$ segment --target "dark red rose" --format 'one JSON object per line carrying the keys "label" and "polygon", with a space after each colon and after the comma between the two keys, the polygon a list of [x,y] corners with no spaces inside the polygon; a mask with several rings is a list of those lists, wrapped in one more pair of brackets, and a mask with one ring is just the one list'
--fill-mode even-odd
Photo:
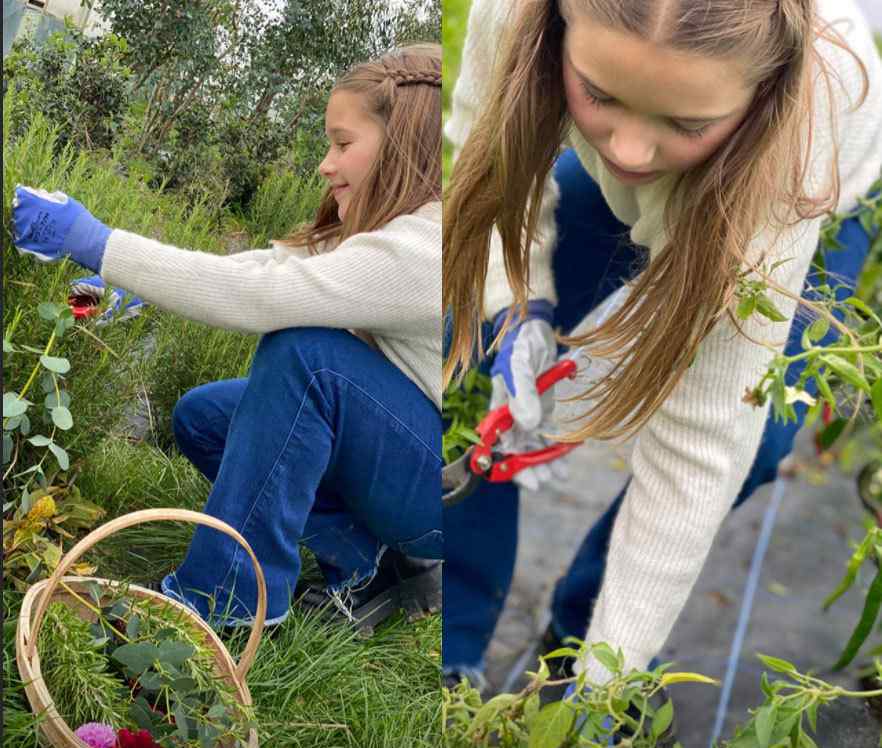
{"label": "dark red rose", "polygon": [[137,733],[133,733],[124,728],[118,731],[117,736],[117,748],[162,748],[159,744],[155,742],[151,734],[145,729],[140,729]]}

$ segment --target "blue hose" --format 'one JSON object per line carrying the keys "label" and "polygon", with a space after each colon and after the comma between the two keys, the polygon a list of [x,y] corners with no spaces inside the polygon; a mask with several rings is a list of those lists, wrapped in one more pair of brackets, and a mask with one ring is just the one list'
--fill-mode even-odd
{"label": "blue hose", "polygon": [[753,556],[734,638],[729,656],[722,690],[716,714],[714,728],[709,744],[709,748],[714,748],[716,740],[720,737],[727,712],[741,651],[749,622],[754,598],[761,572],[763,562],[771,537],[778,509],[785,491],[785,481],[778,475],[773,486],[772,499],[764,514],[762,527]]}

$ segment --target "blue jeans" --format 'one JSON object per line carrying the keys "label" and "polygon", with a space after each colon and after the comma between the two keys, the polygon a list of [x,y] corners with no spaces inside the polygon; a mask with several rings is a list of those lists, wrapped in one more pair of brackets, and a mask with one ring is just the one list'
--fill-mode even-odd
{"label": "blue jeans", "polygon": [[[446,545],[443,578],[443,657],[445,670],[475,674],[483,669],[483,654],[491,638],[511,584],[517,545],[519,491],[516,483],[484,483],[467,500],[443,511]],[[553,271],[559,300],[553,325],[568,333],[596,306],[627,280],[635,276],[648,260],[648,249],[630,243],[629,227],[615,219],[598,187],[582,167],[573,150],[562,154],[553,169],[562,193],[556,215],[558,241],[553,258]],[[627,489],[627,483],[608,509],[589,531],[565,575],[557,582],[552,603],[552,626],[558,636],[584,636],[601,585],[612,526]],[[776,423],[770,413],[755,460],[735,502],[736,507],[754,493],[756,488],[775,479],[778,464],[792,449],[794,438],[804,419],[807,405],[796,403],[798,422]],[[852,288],[868,254],[870,239],[856,218],[845,221],[837,237],[845,249],[826,253],[827,270]],[[800,338],[806,323],[799,318],[792,326],[785,351],[790,355],[801,351]],[[804,366],[792,366],[787,377],[788,384],[795,384]],[[836,295],[841,301],[851,293],[848,288],[840,288]],[[827,345],[838,337],[832,330],[821,343]],[[482,361],[481,370],[488,372],[491,360]],[[807,388],[814,395],[816,391],[813,379]],[[809,282],[818,285],[817,277],[810,273]],[[485,337],[489,343],[489,324],[485,324]]]}
{"label": "blue jeans", "polygon": [[[256,554],[266,579],[268,597],[267,622],[285,619],[300,570],[299,543],[306,545],[315,555],[332,590],[364,583],[374,575],[380,557],[387,547],[421,558],[440,559],[443,547],[439,496],[441,429],[440,413],[426,395],[387,358],[347,331],[322,328],[290,328],[267,334],[261,338],[247,378],[209,383],[185,393],[173,413],[174,434],[180,449],[213,485],[204,511],[230,524],[244,536]],[[248,623],[256,609],[256,580],[249,556],[234,540],[210,528],[198,526],[183,564],[162,581],[163,592],[187,603],[215,625]]]}

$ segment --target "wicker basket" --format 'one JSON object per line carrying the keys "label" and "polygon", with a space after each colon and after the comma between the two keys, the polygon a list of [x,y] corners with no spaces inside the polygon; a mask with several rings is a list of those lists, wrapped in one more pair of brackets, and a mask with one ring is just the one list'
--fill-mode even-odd
{"label": "wicker basket", "polygon": [[[120,583],[111,580],[63,575],[85,552],[101,540],[120,530],[151,521],[186,521],[214,528],[237,540],[246,550],[255,568],[258,588],[258,602],[254,625],[238,663],[234,662],[230,654],[213,629],[187,607],[159,593],[133,585],[129,586],[129,595],[183,611],[194,625],[205,634],[207,644],[214,653],[217,673],[234,687],[240,703],[248,708],[253,703],[245,680],[261,640],[266,611],[266,588],[263,572],[251,548],[243,537],[226,523],[203,513],[180,509],[151,509],[129,513],[104,524],[79,541],[62,559],[51,577],[32,586],[25,595],[19,617],[16,635],[16,659],[31,708],[37,716],[46,712],[39,728],[55,748],[89,748],[75,734],[57,711],[50,693],[42,677],[37,644],[40,629],[49,603],[57,601],[65,603],[84,619],[95,620],[95,615],[72,594],[59,587],[61,583],[87,598],[86,585],[94,581],[109,592]],[[253,727],[248,734],[247,748],[257,748],[259,739]]]}

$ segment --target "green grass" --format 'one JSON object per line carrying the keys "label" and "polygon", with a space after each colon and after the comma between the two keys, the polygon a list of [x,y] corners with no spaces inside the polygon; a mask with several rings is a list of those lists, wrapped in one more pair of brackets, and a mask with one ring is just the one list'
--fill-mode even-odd
{"label": "green grass", "polygon": [[[75,427],[55,437],[71,453],[71,472],[83,497],[105,508],[108,519],[137,509],[167,506],[202,509],[211,486],[174,447],[170,429],[171,412],[178,397],[192,387],[212,380],[245,376],[259,337],[196,324],[150,307],[136,320],[97,329],[90,325],[75,325],[51,352],[72,362],[67,381]],[[249,679],[262,745],[279,747],[428,748],[440,744],[440,615],[410,625],[399,615],[380,627],[371,640],[359,640],[350,630],[295,610],[273,639],[264,639]],[[35,116],[29,132],[13,143],[4,138],[3,203],[4,327],[21,314],[12,342],[43,347],[52,327],[37,316],[36,306],[46,300],[65,303],[70,279],[92,274],[68,262],[47,266],[16,253],[9,232],[12,191],[16,183],[62,190],[77,198],[107,224],[156,238],[172,245],[224,254],[223,233],[232,225],[245,228],[259,248],[305,219],[318,202],[318,181],[300,181],[276,169],[249,216],[232,216],[221,212],[208,200],[189,209],[176,195],[149,190],[146,175],[105,153],[56,151],[51,124]],[[181,563],[194,527],[176,522],[129,528],[102,543],[85,558],[98,566],[98,575],[118,579],[151,580]],[[4,591],[4,747],[37,746],[36,718],[29,709],[14,661],[14,631],[22,596],[7,587]],[[4,389],[20,390],[37,356],[29,354],[3,355]],[[128,439],[127,417],[147,401],[148,433],[142,441]],[[33,464],[34,454],[24,449],[19,467]],[[241,638],[229,643],[233,652],[241,649]],[[46,426],[34,423],[33,433],[48,432]],[[17,493],[6,493],[5,501],[17,500]]]}

